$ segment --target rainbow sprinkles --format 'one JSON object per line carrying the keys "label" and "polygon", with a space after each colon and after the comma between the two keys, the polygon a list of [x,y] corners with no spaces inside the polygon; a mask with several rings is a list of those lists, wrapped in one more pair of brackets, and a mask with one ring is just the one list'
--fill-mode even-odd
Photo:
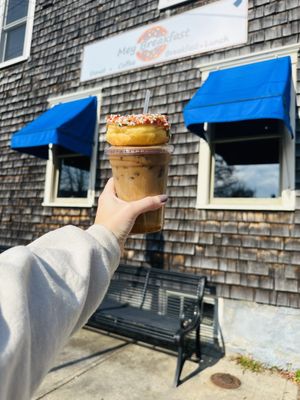
{"label": "rainbow sprinkles", "polygon": [[116,114],[114,115],[112,114],[106,117],[107,125],[126,126],[149,125],[155,125],[160,126],[167,130],[171,128],[166,115],[158,114],[142,114],[122,115]]}

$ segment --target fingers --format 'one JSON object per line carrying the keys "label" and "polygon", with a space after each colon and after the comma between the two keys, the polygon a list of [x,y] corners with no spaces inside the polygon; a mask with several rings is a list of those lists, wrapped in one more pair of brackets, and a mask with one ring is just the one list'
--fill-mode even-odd
{"label": "fingers", "polygon": [[[148,211],[159,209],[162,205],[166,203],[168,196],[164,194],[160,195],[154,196],[149,196],[144,198],[140,200],[129,202],[130,208],[134,213],[135,216]],[[117,197],[115,189],[113,176],[107,182],[102,193],[109,196]]]}
{"label": "fingers", "polygon": [[131,208],[135,216],[137,216],[142,213],[144,212],[156,210],[162,207],[166,202],[168,198],[168,196],[164,194],[160,195],[154,196],[149,196],[140,200],[134,201],[130,203]]}

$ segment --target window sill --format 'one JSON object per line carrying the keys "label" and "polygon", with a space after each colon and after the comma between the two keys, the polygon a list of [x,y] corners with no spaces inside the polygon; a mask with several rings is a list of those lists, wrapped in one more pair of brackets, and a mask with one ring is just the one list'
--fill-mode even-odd
{"label": "window sill", "polygon": [[27,56],[21,56],[16,58],[0,63],[0,69],[5,68],[11,65],[12,65],[25,61],[30,57]]}
{"label": "window sill", "polygon": [[260,205],[256,204],[249,204],[245,205],[239,204],[226,204],[222,203],[224,204],[214,204],[200,205],[196,205],[197,210],[198,209],[219,210],[235,210],[256,211],[295,211],[295,205],[289,205],[285,206],[280,204],[268,205],[264,204]]}
{"label": "window sill", "polygon": [[86,201],[82,200],[77,202],[78,201],[74,201],[70,200],[71,201],[65,201],[47,202],[43,202],[42,205],[44,207],[59,207],[78,208],[90,208],[94,206],[94,202],[90,201]]}
{"label": "window sill", "polygon": [[234,210],[261,211],[295,211],[296,207],[296,190],[283,190],[280,198],[274,199],[257,199],[248,200],[245,198],[239,198],[234,199],[224,198],[212,199],[211,202],[200,201],[197,202],[196,207],[197,209]]}

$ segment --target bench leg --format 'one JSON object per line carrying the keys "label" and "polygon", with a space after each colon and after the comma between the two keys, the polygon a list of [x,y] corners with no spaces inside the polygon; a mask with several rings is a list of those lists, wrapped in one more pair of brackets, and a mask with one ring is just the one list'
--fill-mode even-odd
{"label": "bench leg", "polygon": [[201,357],[201,350],[200,333],[200,327],[201,326],[197,327],[196,332],[196,356],[200,361]]}
{"label": "bench leg", "polygon": [[177,363],[174,382],[174,387],[176,387],[179,385],[180,381],[180,377],[185,360],[186,357],[183,348],[183,346],[179,346],[177,359]]}

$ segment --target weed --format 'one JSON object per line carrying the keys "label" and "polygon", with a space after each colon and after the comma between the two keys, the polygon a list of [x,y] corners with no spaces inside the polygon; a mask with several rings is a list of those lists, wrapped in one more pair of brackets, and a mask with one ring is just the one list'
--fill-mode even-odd
{"label": "weed", "polygon": [[299,369],[295,371],[294,381],[299,384],[300,384],[300,369]]}
{"label": "weed", "polygon": [[233,358],[244,370],[248,370],[252,372],[260,373],[261,372],[268,371],[272,373],[277,373],[284,378],[289,380],[299,385],[300,385],[300,368],[293,372],[291,369],[291,365],[289,365],[287,369],[281,369],[275,366],[269,367],[262,363],[248,356],[243,355],[239,355]]}
{"label": "weed", "polygon": [[236,357],[236,362],[245,370],[249,370],[252,372],[260,373],[261,372],[265,371],[266,367],[260,362],[255,360],[250,357],[244,355],[240,355]]}

